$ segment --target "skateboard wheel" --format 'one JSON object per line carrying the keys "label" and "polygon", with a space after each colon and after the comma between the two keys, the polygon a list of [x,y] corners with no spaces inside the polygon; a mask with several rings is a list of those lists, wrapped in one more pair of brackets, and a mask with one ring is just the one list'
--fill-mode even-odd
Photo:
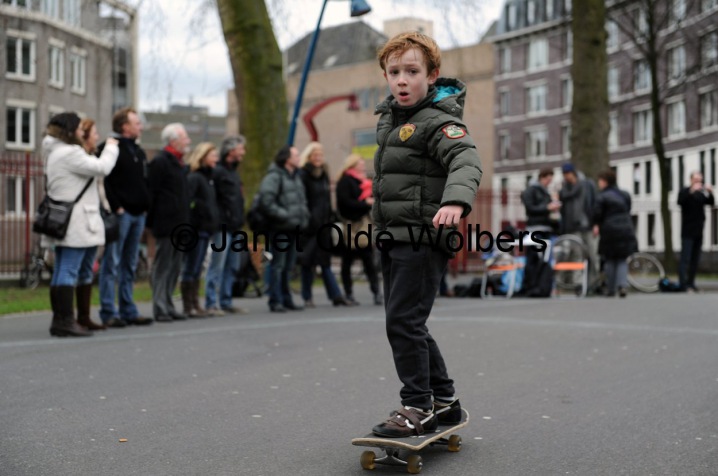
{"label": "skateboard wheel", "polygon": [[366,470],[371,470],[375,469],[375,460],[376,454],[372,451],[364,451],[362,454],[360,459],[361,467]]}
{"label": "skateboard wheel", "polygon": [[421,456],[417,455],[412,455],[407,458],[407,469],[408,473],[413,474],[418,474],[421,472],[423,464]]}
{"label": "skateboard wheel", "polygon": [[453,452],[458,452],[461,450],[462,440],[460,436],[458,435],[451,435],[449,439],[448,440],[448,451]]}

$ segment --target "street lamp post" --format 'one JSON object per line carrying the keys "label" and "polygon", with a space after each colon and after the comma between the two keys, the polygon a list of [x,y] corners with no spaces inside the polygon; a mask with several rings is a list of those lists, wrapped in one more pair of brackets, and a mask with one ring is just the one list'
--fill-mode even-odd
{"label": "street lamp post", "polygon": [[[290,129],[287,144],[293,145],[296,132],[298,118],[302,103],[304,91],[306,83],[320,31],[320,27],[326,6],[329,0],[323,0],[323,2],[317,25],[310,42],[309,48],[303,69],[298,89],[293,112],[290,124]],[[350,17],[357,17],[370,12],[371,8],[365,0],[351,0],[351,4]]]}

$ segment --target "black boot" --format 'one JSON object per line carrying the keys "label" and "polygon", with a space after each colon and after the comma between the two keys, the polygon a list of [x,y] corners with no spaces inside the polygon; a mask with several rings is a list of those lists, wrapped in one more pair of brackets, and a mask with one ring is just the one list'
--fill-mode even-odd
{"label": "black boot", "polygon": [[73,286],[57,286],[55,290],[55,306],[53,310],[53,322],[50,329],[50,335],[60,337],[88,337],[93,335],[93,333],[79,326],[75,320],[74,315],[74,308],[73,304],[75,291]]}
{"label": "black boot", "polygon": [[183,306],[183,315],[190,317],[196,317],[196,313],[193,308],[192,291],[193,286],[193,282],[189,281],[181,281],[180,286],[181,294]]}
{"label": "black boot", "polygon": [[79,325],[91,331],[98,330],[107,330],[106,326],[93,322],[90,317],[91,307],[92,284],[87,284],[83,285],[80,285],[75,288],[77,315],[77,320]]}

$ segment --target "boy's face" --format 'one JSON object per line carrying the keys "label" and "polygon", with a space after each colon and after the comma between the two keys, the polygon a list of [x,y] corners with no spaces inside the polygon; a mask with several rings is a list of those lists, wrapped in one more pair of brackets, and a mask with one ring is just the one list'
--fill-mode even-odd
{"label": "boy's face", "polygon": [[401,106],[412,106],[416,104],[426,96],[430,85],[434,84],[439,74],[438,69],[428,74],[426,63],[422,52],[417,48],[411,48],[403,53],[394,55],[388,58],[384,75],[388,83],[393,96]]}

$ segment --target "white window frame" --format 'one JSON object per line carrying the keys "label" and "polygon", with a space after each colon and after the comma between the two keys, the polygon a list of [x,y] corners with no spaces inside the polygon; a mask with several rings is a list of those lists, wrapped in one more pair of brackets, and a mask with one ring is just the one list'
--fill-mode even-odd
{"label": "white window frame", "polygon": [[526,160],[538,160],[542,159],[546,156],[548,139],[548,131],[546,127],[539,127],[541,128],[526,129],[525,133],[526,143]]}
{"label": "white window frame", "polygon": [[49,79],[48,83],[49,85],[60,89],[64,87],[64,57],[65,43],[50,37],[49,44],[48,65],[49,75]]}
{"label": "white window frame", "polygon": [[572,79],[569,75],[565,77],[562,77],[560,82],[561,86],[561,104],[562,108],[566,110],[570,109],[572,105],[573,95],[573,84]]}
{"label": "white window frame", "polygon": [[511,46],[504,46],[499,49],[499,57],[500,73],[507,73],[511,72]]}
{"label": "white window frame", "polygon": [[70,52],[69,60],[71,75],[71,91],[76,94],[83,95],[86,93],[87,70],[87,54],[86,50],[73,47]]}
{"label": "white window frame", "polygon": [[649,106],[642,109],[635,109],[633,112],[633,127],[634,145],[649,145],[653,138],[653,133],[652,112]]}
{"label": "white window frame", "polygon": [[536,84],[526,87],[526,115],[534,115],[544,113],[547,109],[547,104],[548,88],[546,83],[539,84]]}
{"label": "white window frame", "polygon": [[618,113],[614,111],[614,112],[609,113],[609,125],[608,146],[609,150],[613,150],[617,149],[620,145],[619,133],[618,122]]}
{"label": "white window frame", "polygon": [[702,36],[700,40],[701,60],[701,66],[704,68],[710,67],[718,64],[718,30],[714,30]]}
{"label": "white window frame", "polygon": [[40,11],[44,14],[52,18],[60,18],[59,0],[40,0]]}
{"label": "white window frame", "polygon": [[687,6],[685,0],[670,0],[670,21],[672,25],[677,24],[681,22],[686,18]]}
{"label": "white window frame", "polygon": [[[8,67],[5,76],[8,79],[27,82],[34,82],[36,79],[36,35],[32,33],[15,30],[7,30],[5,47],[7,50],[7,41],[13,38],[16,42],[16,58],[15,71],[11,71]],[[23,48],[24,43],[29,44],[29,72],[26,74],[22,72],[22,66],[24,61]],[[5,61],[7,66],[7,58]]]}
{"label": "white window frame", "polygon": [[63,0],[63,19],[66,23],[75,27],[81,27],[81,0]]}
{"label": "white window frame", "polygon": [[[23,211],[23,207],[24,195],[23,190],[25,183],[25,176],[6,175],[4,178],[5,182],[2,187],[5,195],[5,207],[2,214],[7,218],[20,218],[25,217],[27,210],[34,210],[34,180],[29,180],[29,202]],[[8,185],[10,181],[14,182],[14,197],[15,206],[13,209],[9,209],[10,202],[7,199],[8,189]]]}
{"label": "white window frame", "polygon": [[538,18],[538,9],[537,0],[526,0],[526,26],[530,26],[537,22]]}
{"label": "white window frame", "polygon": [[667,133],[667,137],[672,138],[679,137],[685,135],[686,129],[686,115],[685,102],[681,99],[666,103]]}
{"label": "white window frame", "polygon": [[499,138],[498,145],[499,143],[499,160],[508,160],[511,144],[511,137],[509,131],[500,131],[498,136]]}
{"label": "white window frame", "polygon": [[648,23],[646,11],[642,7],[638,7],[633,10],[632,18],[637,30],[635,33],[636,40],[640,41],[647,35],[648,31]]}
{"label": "white window frame", "polygon": [[31,0],[22,0],[23,4],[21,5],[17,3],[21,0],[9,0],[9,4],[6,0],[2,3],[13,7],[30,9],[30,4]]}
{"label": "white window frame", "polygon": [[535,71],[544,68],[548,66],[548,39],[545,37],[533,37],[528,44],[527,65],[527,71]]}
{"label": "white window frame", "polygon": [[668,67],[668,81],[674,81],[679,80],[685,76],[686,66],[686,55],[684,46],[682,44],[670,48],[667,53]]}
{"label": "white window frame", "polygon": [[[5,123],[5,132],[6,140],[5,147],[9,150],[26,150],[35,148],[36,122],[36,115],[37,105],[33,102],[17,100],[7,100],[6,105],[6,116],[2,122],[6,122],[11,110],[15,110],[15,137],[11,138],[8,131],[9,123]],[[22,142],[22,125],[23,113],[29,113],[29,142]]]}
{"label": "white window frame", "polygon": [[609,66],[607,73],[608,97],[609,101],[614,100],[620,96],[620,68],[616,66]]}
{"label": "white window frame", "polygon": [[561,141],[562,153],[564,157],[569,157],[571,152],[570,148],[571,126],[571,122],[566,122],[561,124]]}
{"label": "white window frame", "polygon": [[517,15],[518,11],[517,6],[515,2],[511,1],[511,2],[506,4],[505,9],[506,15],[507,29],[510,31],[517,27]]}
{"label": "white window frame", "polygon": [[645,59],[640,59],[633,62],[633,82],[634,92],[639,93],[650,90],[651,84],[651,78],[649,66]]}
{"label": "white window frame", "polygon": [[564,39],[565,43],[564,60],[568,61],[572,61],[573,57],[572,58],[573,48],[573,35],[571,30],[567,29],[565,33],[565,37]]}
{"label": "white window frame", "polygon": [[606,40],[606,44],[607,52],[613,52],[619,49],[620,43],[620,33],[618,25],[616,22],[610,19],[607,19],[605,24],[606,34],[607,32]]}
{"label": "white window frame", "polygon": [[704,92],[699,95],[700,119],[700,125],[701,129],[715,128],[718,124],[718,89],[714,89],[709,91]]}
{"label": "white window frame", "polygon": [[708,11],[717,7],[718,7],[718,0],[702,0],[701,3],[701,13],[704,13]]}
{"label": "white window frame", "polygon": [[511,101],[510,90],[507,88],[501,88],[499,91],[499,116],[504,117],[509,116],[511,111]]}

